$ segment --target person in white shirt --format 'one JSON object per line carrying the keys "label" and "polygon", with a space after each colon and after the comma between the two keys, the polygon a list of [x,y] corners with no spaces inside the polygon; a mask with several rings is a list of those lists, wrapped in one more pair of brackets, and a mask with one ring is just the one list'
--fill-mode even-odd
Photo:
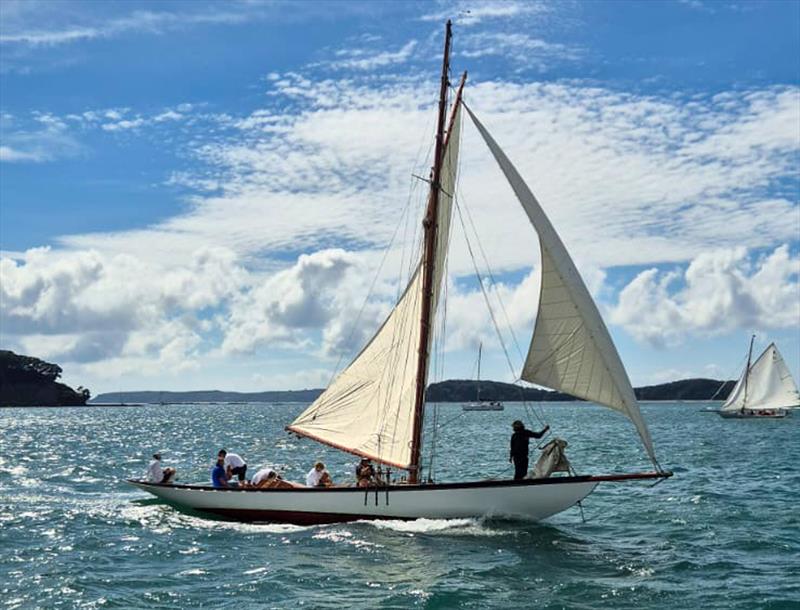
{"label": "person in white shirt", "polygon": [[325,467],[324,463],[320,462],[317,462],[312,469],[306,476],[306,485],[309,487],[329,487],[333,485],[331,478]]}
{"label": "person in white shirt", "polygon": [[147,481],[151,483],[164,484],[170,484],[176,473],[176,469],[171,467],[163,468],[162,470],[161,461],[161,454],[159,452],[153,454],[153,459],[150,464],[147,471]]}
{"label": "person in white shirt", "polygon": [[243,487],[253,489],[284,489],[301,488],[304,486],[283,480],[280,475],[270,467],[264,467],[257,472],[250,483],[245,483]]}
{"label": "person in white shirt", "polygon": [[223,458],[228,480],[236,474],[240,483],[244,482],[247,469],[247,465],[240,455],[233,453],[228,453],[224,448],[218,452],[218,456]]}
{"label": "person in white shirt", "polygon": [[276,471],[270,467],[267,466],[257,471],[251,481],[252,487],[259,488],[263,488],[272,486],[273,482],[277,480],[278,476]]}

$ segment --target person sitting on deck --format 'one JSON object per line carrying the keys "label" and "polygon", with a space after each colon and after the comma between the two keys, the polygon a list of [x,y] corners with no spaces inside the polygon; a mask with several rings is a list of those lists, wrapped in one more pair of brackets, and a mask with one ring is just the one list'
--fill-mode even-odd
{"label": "person sitting on deck", "polygon": [[224,449],[219,451],[218,455],[224,459],[224,467],[225,465],[227,479],[231,479],[236,474],[240,483],[245,481],[245,477],[247,469],[247,465],[240,455],[233,453],[229,453]]}
{"label": "person sitting on deck", "polygon": [[214,488],[226,488],[231,486],[228,483],[228,477],[225,468],[225,458],[220,454],[217,459],[216,463],[211,472],[211,483]]}
{"label": "person sitting on deck", "polygon": [[147,471],[147,481],[151,483],[163,484],[167,484],[171,483],[176,473],[176,469],[171,467],[163,468],[161,466],[161,452],[155,452],[152,457],[153,459],[150,464]]}
{"label": "person sitting on deck", "polygon": [[333,481],[328,471],[326,469],[322,475],[318,484],[319,487],[333,487],[334,485]]}
{"label": "person sitting on deck", "polygon": [[[311,471],[309,471],[306,477],[306,485],[309,487],[328,487],[332,486],[332,481],[330,476],[325,467],[324,463],[320,461],[317,461]],[[324,484],[322,480],[326,480],[329,484]]]}
{"label": "person sitting on deck", "polygon": [[355,470],[357,485],[359,487],[366,487],[383,484],[382,480],[377,475],[374,467],[369,458],[362,458]]}
{"label": "person sitting on deck", "polygon": [[517,420],[512,423],[513,432],[510,443],[510,451],[509,462],[514,462],[515,470],[514,479],[519,480],[524,479],[527,474],[529,459],[529,439],[534,438],[539,439],[550,429],[548,424],[541,432],[534,432],[526,429],[522,421]]}
{"label": "person sitting on deck", "polygon": [[273,468],[267,466],[257,471],[250,484],[245,483],[243,487],[254,489],[287,489],[301,487],[303,486],[285,481]]}

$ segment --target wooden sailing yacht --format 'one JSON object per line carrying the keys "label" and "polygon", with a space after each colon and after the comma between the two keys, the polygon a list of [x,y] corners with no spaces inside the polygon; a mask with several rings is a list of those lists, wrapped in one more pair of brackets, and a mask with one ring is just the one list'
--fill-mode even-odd
{"label": "wooden sailing yacht", "polygon": [[465,411],[501,411],[505,409],[501,401],[494,400],[481,400],[480,381],[481,362],[482,352],[482,342],[479,346],[477,364],[477,392],[476,401],[463,405],[462,409]]}
{"label": "wooden sailing yacht", "polygon": [[718,412],[724,418],[783,418],[790,414],[792,409],[800,406],[800,393],[782,357],[775,344],[771,343],[756,360],[752,362],[752,352],[755,335],[751,337],[747,363],[743,372],[724,404]]}
{"label": "wooden sailing yacht", "polygon": [[[662,478],[672,475],[659,467],[649,433],[623,365],[595,305],[565,247],[523,179],[462,98],[466,72],[460,81],[446,128],[451,23],[447,21],[433,165],[420,261],[399,301],[372,339],[321,395],[286,428],[296,434],[409,473],[404,481],[373,488],[217,489],[202,485],[158,485],[132,479],[130,483],[176,505],[245,521],[275,521],[305,524],[370,519],[457,518],[490,516],[539,520],[564,510],[589,495],[599,483]],[[656,470],[629,474],[592,475],[518,480],[490,480],[444,483],[425,482],[421,466],[422,431],[433,324],[444,274],[458,160],[461,120],[464,109],[478,129],[539,236],[541,259],[541,291],[533,336],[521,374],[525,381],[549,387],[621,412],[632,421]]]}

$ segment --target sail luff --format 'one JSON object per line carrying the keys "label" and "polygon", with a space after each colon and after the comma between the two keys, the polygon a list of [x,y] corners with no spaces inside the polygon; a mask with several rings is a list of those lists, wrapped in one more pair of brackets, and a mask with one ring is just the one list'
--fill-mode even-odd
{"label": "sail luff", "polygon": [[745,369],[744,384],[744,394],[742,406],[741,410],[744,411],[747,403],[748,381],[750,376],[752,357],[752,352],[755,335],[752,334],[749,348],[747,364]]}
{"label": "sail luff", "polygon": [[[559,390],[622,412],[633,422],[651,461],[658,467],[649,431],[642,417],[631,385],[615,347],[594,302],[560,238],[533,194],[506,155],[467,105],[463,104],[505,176],[539,236],[541,259],[541,288],[536,323],[528,354],[521,376],[525,380]],[[586,375],[584,367],[588,361],[591,373]]]}
{"label": "sail luff", "polygon": [[430,191],[429,203],[424,221],[424,244],[422,264],[423,282],[422,304],[420,326],[420,342],[418,350],[417,384],[413,420],[413,428],[411,446],[410,483],[418,482],[420,475],[419,470],[426,384],[427,380],[429,348],[432,322],[434,315],[434,276],[435,254],[438,224],[438,209],[441,184],[441,171],[444,149],[444,137],[449,65],[449,58],[452,33],[452,25],[449,19],[446,24],[446,30],[441,79],[434,158]]}

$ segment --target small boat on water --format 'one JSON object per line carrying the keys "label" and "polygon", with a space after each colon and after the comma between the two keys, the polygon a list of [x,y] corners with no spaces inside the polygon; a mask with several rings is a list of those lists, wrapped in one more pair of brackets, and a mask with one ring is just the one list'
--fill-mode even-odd
{"label": "small boat on water", "polygon": [[725,402],[718,412],[724,418],[766,418],[771,419],[787,417],[793,408],[800,407],[800,394],[788,368],[775,344],[771,343],[756,360],[752,363],[753,335],[750,342],[747,363],[742,374]]}
{"label": "small boat on water", "polygon": [[479,346],[477,364],[477,392],[476,401],[462,406],[463,411],[503,411],[504,409],[502,402],[495,400],[486,401],[481,399],[480,375],[482,351],[482,342]]}
{"label": "small boat on water", "polygon": [[[514,166],[462,97],[467,73],[460,80],[445,129],[448,102],[451,23],[447,22],[433,163],[419,261],[402,296],[371,340],[320,396],[286,428],[295,434],[379,463],[382,467],[406,473],[398,480],[389,473],[377,487],[292,488],[288,489],[215,488],[205,485],[156,484],[132,479],[129,483],[174,505],[244,521],[265,521],[310,524],[372,519],[458,518],[483,517],[541,520],[583,501],[601,483],[659,480],[673,475],[659,467],[650,435],[626,372],[602,318],[570,256],[546,214]],[[425,400],[435,316],[445,271],[452,212],[455,202],[461,123],[464,110],[474,123],[539,237],[541,285],[534,332],[519,378],[616,410],[631,420],[655,469],[643,472],[501,480],[435,482],[429,472],[423,472],[422,437]]]}

